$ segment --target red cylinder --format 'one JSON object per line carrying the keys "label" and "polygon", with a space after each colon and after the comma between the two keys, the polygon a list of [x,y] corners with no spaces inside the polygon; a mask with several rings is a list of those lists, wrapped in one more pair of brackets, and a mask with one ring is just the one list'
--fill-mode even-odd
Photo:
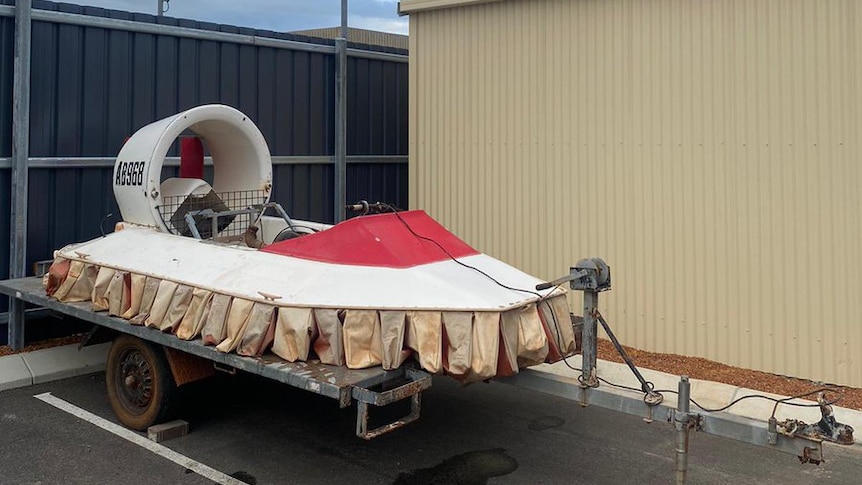
{"label": "red cylinder", "polygon": [[181,144],[180,149],[180,178],[189,178],[204,179],[204,153],[202,141],[197,137],[182,137],[180,140]]}

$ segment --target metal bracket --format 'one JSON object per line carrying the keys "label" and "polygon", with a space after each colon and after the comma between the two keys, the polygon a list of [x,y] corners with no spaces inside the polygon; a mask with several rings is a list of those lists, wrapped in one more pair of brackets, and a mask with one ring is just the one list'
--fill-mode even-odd
{"label": "metal bracket", "polygon": [[[421,392],[431,387],[431,376],[423,371],[407,369],[405,375],[409,382],[393,389],[378,392],[360,387],[353,387],[352,396],[357,402],[356,436],[368,440],[397,429],[418,419],[420,414],[421,400],[420,401]],[[406,416],[373,429],[368,430],[369,405],[381,407],[407,398],[411,398],[410,411]]]}
{"label": "metal bracket", "polygon": [[214,238],[219,234],[218,226],[219,218],[243,215],[250,215],[255,220],[264,215],[267,209],[273,209],[285,222],[290,230],[296,230],[294,223],[280,204],[276,202],[271,202],[264,204],[253,205],[247,208],[217,212],[210,208],[186,212],[184,219],[192,235],[196,239],[202,239],[202,236],[197,226],[196,216],[202,222],[206,219],[210,219],[211,229],[210,238]]}
{"label": "metal bracket", "polygon": [[[801,463],[807,463],[818,464],[824,460],[822,454],[822,444],[824,440],[843,445],[854,445],[853,428],[847,424],[838,423],[834,416],[832,407],[827,400],[823,391],[818,396],[822,418],[818,423],[810,424],[794,419],[779,421],[773,416],[769,418],[767,430],[767,441],[769,445],[786,448],[793,447],[798,450],[797,455]],[[797,447],[800,441],[804,442],[801,448]]]}
{"label": "metal bracket", "polygon": [[589,376],[585,377],[583,373],[578,378],[580,390],[580,400],[579,402],[580,406],[585,407],[589,406],[588,395],[587,396],[588,390],[599,387],[599,382],[595,367],[591,367]]}
{"label": "metal bracket", "polygon": [[590,373],[586,378],[582,375],[578,376],[579,386],[583,389],[595,388],[599,387],[599,381],[597,375],[596,368],[594,367],[590,369]]}
{"label": "metal bracket", "polygon": [[[794,419],[778,422],[774,416],[768,420],[767,431],[767,444],[787,452],[788,447],[795,453],[802,464],[809,463],[818,465],[824,460],[822,454],[822,439],[804,434],[795,434],[799,428],[794,427],[788,428],[791,423],[802,423]],[[800,442],[804,443],[799,448]]]}
{"label": "metal bracket", "polygon": [[570,282],[570,289],[578,291],[592,291],[597,292],[611,290],[611,279],[609,266],[600,258],[586,258],[578,261],[574,266],[570,268],[570,274],[549,282],[543,283],[536,286],[537,291],[544,290]]}
{"label": "metal bracket", "polygon": [[570,268],[570,286],[571,290],[600,292],[606,291],[611,289],[611,276],[609,267],[601,258],[586,258],[577,262],[574,267]]}
{"label": "metal bracket", "polygon": [[703,431],[704,428],[705,418],[702,414],[696,413],[683,412],[673,409],[672,408],[668,417],[668,422],[672,423],[677,431],[685,429],[697,431]]}
{"label": "metal bracket", "polygon": [[212,364],[214,370],[230,375],[236,375],[237,371],[235,367],[229,365],[225,365],[218,362],[213,361]]}
{"label": "metal bracket", "polygon": [[853,427],[839,422],[835,419],[833,409],[825,397],[825,392],[819,392],[818,399],[822,416],[820,421],[814,424],[808,424],[803,421],[792,419],[776,422],[774,417],[770,418],[769,426],[771,432],[789,437],[795,437],[816,440],[824,440],[843,445],[854,445]]}

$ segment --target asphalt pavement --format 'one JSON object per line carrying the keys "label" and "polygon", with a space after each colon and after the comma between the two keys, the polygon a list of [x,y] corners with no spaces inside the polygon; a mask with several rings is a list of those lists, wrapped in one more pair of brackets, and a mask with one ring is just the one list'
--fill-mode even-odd
{"label": "asphalt pavement", "polygon": [[[220,376],[215,379],[190,385],[184,392],[184,408],[180,417],[191,423],[191,434],[164,443],[168,448],[250,484],[629,484],[673,484],[673,427],[594,407],[582,408],[573,402],[499,383],[475,384],[465,388],[448,378],[435,378],[433,387],[423,395],[421,420],[369,442],[354,437],[354,408],[339,409],[335,401],[251,376]],[[0,484],[204,484],[212,481],[33,397],[46,392],[116,423],[106,398],[103,373],[0,392]],[[828,445],[825,463],[818,466],[799,464],[794,456],[703,434],[692,434],[689,463],[689,484],[853,484],[862,476],[862,458],[858,450]],[[403,410],[386,408],[375,415],[384,419]]]}

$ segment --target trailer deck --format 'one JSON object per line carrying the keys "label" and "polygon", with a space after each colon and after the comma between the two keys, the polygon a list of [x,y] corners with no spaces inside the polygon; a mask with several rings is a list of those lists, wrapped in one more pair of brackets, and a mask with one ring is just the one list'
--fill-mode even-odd
{"label": "trailer deck", "polygon": [[[231,353],[218,352],[213,346],[205,346],[200,340],[184,341],[174,336],[149,327],[132,325],[124,319],[110,316],[103,312],[93,312],[91,302],[62,303],[47,296],[40,277],[30,277],[18,279],[0,281],[1,294],[103,327],[209,360],[220,366],[239,370],[267,378],[337,400],[341,407],[348,407],[355,399],[358,403],[357,436],[369,439],[418,419],[420,405],[419,394],[431,386],[431,376],[427,373],[407,366],[388,371],[378,367],[363,369],[353,369],[314,362],[288,362],[270,353],[259,357],[246,357]],[[410,415],[374,430],[367,430],[368,405],[383,406],[408,397],[412,399]],[[383,391],[371,390],[376,387],[388,388],[392,385],[396,387]]]}

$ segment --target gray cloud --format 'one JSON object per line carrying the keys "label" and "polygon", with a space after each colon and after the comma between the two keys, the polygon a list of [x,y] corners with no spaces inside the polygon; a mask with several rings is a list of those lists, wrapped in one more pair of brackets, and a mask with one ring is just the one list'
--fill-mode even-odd
{"label": "gray cloud", "polygon": [[[170,0],[168,16],[279,31],[287,31],[336,26],[340,24],[340,0]],[[349,0],[349,24],[354,27],[389,31],[407,34],[407,18],[397,16],[397,0]],[[72,3],[113,9],[155,14],[158,0],[77,0]]]}

